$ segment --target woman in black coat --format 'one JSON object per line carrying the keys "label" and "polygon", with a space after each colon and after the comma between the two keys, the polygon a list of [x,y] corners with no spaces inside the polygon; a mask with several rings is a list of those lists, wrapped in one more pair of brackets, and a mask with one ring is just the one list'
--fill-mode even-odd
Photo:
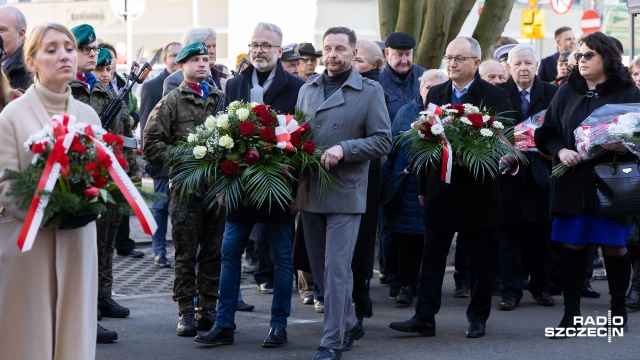
{"label": "woman in black coat", "polygon": [[593,172],[595,165],[612,161],[616,155],[619,161],[632,161],[636,159],[621,143],[602,145],[608,151],[592,160],[583,161],[576,151],[574,129],[597,108],[607,104],[640,102],[640,92],[633,84],[621,61],[620,54],[614,42],[607,35],[597,32],[588,35],[582,40],[580,50],[576,55],[578,64],[568,77],[567,83],[562,85],[551,103],[542,126],[535,134],[535,141],[541,151],[553,157],[553,166],[561,162],[571,168],[559,178],[552,178],[550,211],[553,218],[552,240],[562,243],[564,250],[562,257],[562,289],[565,307],[564,314],[559,328],[575,328],[574,317],[580,315],[580,301],[585,260],[585,246],[591,242],[600,245],[604,255],[611,297],[611,316],[620,316],[626,321],[625,295],[630,279],[630,262],[625,246],[630,230],[631,218],[604,218],[596,214],[596,190]]}

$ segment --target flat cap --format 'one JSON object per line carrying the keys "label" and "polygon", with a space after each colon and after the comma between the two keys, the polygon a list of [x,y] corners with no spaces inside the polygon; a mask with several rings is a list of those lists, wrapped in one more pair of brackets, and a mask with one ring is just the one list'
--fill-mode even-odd
{"label": "flat cap", "polygon": [[495,60],[500,61],[498,62],[507,61],[508,59],[508,54],[511,49],[518,45],[519,44],[508,44],[498,48],[495,52],[494,55]]}
{"label": "flat cap", "polygon": [[203,41],[198,41],[185,46],[181,50],[178,54],[175,60],[175,63],[179,63],[184,62],[190,58],[194,56],[203,55],[209,55],[208,49],[206,45]]}
{"label": "flat cap", "polygon": [[415,47],[416,43],[415,39],[409,34],[405,32],[393,32],[388,35],[385,41],[385,47],[395,49],[412,49]]}
{"label": "flat cap", "polygon": [[112,64],[113,58],[111,52],[106,48],[102,48],[99,50],[97,62],[96,66],[108,66]]}
{"label": "flat cap", "polygon": [[300,43],[298,48],[299,54],[303,56],[304,57],[313,57],[318,58],[323,56],[317,52],[312,44],[307,42],[302,42],[304,43]]}
{"label": "flat cap", "polygon": [[299,51],[299,47],[297,43],[291,43],[293,44],[288,44],[284,46],[283,47],[283,53],[281,57],[281,61],[291,61],[304,59],[304,57],[300,55]]}
{"label": "flat cap", "polygon": [[87,24],[82,24],[70,29],[76,39],[78,46],[82,46],[90,44],[96,41],[96,36],[93,27]]}

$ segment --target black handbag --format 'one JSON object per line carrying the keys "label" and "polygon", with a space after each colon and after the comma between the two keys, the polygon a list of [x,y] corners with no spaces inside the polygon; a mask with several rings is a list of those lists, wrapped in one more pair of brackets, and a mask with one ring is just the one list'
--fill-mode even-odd
{"label": "black handbag", "polygon": [[405,183],[410,174],[405,171],[397,173],[391,173],[386,177],[384,182],[381,187],[380,200],[383,205],[390,210],[396,210],[401,207],[402,199],[402,194]]}
{"label": "black handbag", "polygon": [[630,216],[640,214],[640,163],[636,162],[617,162],[617,153],[611,163],[605,163],[596,165],[594,169],[597,196],[596,203],[596,211],[599,216],[606,217]]}

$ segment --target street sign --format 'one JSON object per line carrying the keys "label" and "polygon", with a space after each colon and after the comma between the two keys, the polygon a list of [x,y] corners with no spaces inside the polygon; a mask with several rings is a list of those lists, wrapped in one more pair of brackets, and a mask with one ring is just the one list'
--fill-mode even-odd
{"label": "street sign", "polygon": [[532,39],[540,39],[544,38],[545,15],[544,10],[522,10],[522,37]]}
{"label": "street sign", "polygon": [[537,4],[537,0],[529,0],[529,2],[531,9],[534,9],[535,8]]}
{"label": "street sign", "polygon": [[583,33],[588,34],[594,32],[599,31],[601,26],[601,20],[600,16],[597,11],[591,10],[587,10],[583,15],[581,19],[580,25]]}
{"label": "street sign", "polygon": [[568,12],[571,7],[572,3],[572,0],[551,0],[550,3],[553,10],[555,12],[558,14],[562,15]]}

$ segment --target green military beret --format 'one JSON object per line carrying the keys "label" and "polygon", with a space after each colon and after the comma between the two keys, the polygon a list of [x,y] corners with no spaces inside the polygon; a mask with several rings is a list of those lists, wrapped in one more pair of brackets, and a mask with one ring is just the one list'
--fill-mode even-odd
{"label": "green military beret", "polygon": [[112,64],[113,57],[110,51],[106,48],[101,48],[98,54],[98,57],[96,66],[108,66]]}
{"label": "green military beret", "polygon": [[200,42],[195,42],[190,44],[183,47],[179,53],[176,58],[175,63],[179,63],[184,62],[190,58],[194,56],[201,55],[208,55],[209,53],[206,44],[202,41],[198,41]]}
{"label": "green military beret", "polygon": [[71,29],[71,31],[75,37],[77,42],[77,46],[82,46],[90,44],[96,41],[96,36],[93,27],[87,24],[81,24]]}

